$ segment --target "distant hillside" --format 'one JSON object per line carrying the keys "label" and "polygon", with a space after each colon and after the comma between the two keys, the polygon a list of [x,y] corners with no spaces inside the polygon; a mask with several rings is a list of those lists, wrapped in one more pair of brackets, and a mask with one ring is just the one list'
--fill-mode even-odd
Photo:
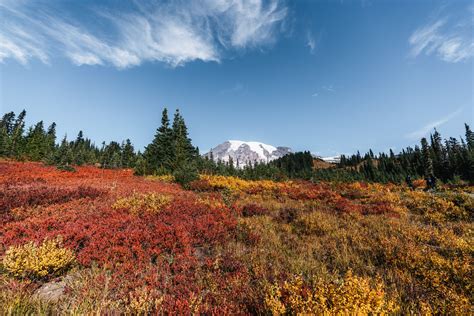
{"label": "distant hillside", "polygon": [[313,168],[316,169],[325,169],[332,168],[336,167],[336,164],[334,163],[329,162],[319,158],[314,158],[313,161]]}

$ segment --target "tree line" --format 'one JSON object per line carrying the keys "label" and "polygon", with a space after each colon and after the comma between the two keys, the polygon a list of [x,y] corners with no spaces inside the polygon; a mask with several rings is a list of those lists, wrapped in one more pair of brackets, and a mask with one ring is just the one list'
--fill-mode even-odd
{"label": "tree line", "polygon": [[69,141],[65,135],[61,141],[57,143],[56,126],[54,122],[46,128],[43,121],[40,121],[26,129],[26,111],[24,110],[17,115],[13,112],[9,112],[3,115],[0,121],[0,157],[9,158],[18,160],[41,161],[45,163],[58,166],[59,168],[72,170],[73,166],[98,164],[104,168],[132,168],[135,166],[137,155],[129,138],[121,143],[113,141],[107,144],[103,142],[101,147],[96,146],[90,139],[84,137],[83,133],[81,130],[73,141]]}
{"label": "tree line", "polygon": [[56,124],[52,123],[46,129],[42,120],[26,129],[25,122],[26,110],[17,115],[13,112],[5,113],[0,121],[0,156],[20,160],[40,161],[57,166],[62,169],[72,169],[74,165],[87,165],[94,164],[104,168],[134,168],[136,175],[157,175],[172,174],[179,183],[185,184],[197,178],[199,174],[215,174],[240,177],[246,179],[267,179],[278,180],[290,179],[354,181],[391,182],[402,182],[409,175],[415,179],[432,175],[446,182],[463,180],[474,184],[474,135],[469,126],[465,124],[465,139],[448,138],[443,140],[436,129],[428,142],[426,138],[421,139],[420,146],[408,147],[397,154],[392,151],[375,155],[372,150],[363,155],[358,152],[350,156],[341,155],[340,163],[333,168],[314,170],[313,165],[313,157],[309,151],[293,153],[267,163],[254,162],[241,168],[237,167],[231,159],[227,162],[217,161],[208,156],[202,157],[199,153],[199,149],[192,144],[185,121],[179,110],[175,111],[173,121],[169,119],[168,110],[164,108],[161,119],[161,124],[157,129],[152,142],[146,146],[143,152],[136,152],[129,138],[120,143],[115,141],[97,146],[80,131],[75,139],[70,141],[64,136],[58,143],[56,137]]}
{"label": "tree line", "polygon": [[452,137],[443,140],[439,132],[435,129],[428,139],[422,138],[419,145],[403,149],[400,153],[396,154],[391,150],[387,153],[374,154],[371,150],[362,156],[359,152],[350,156],[342,155],[336,168],[315,171],[314,180],[332,180],[351,181],[358,180],[378,182],[403,182],[407,176],[414,178],[424,178],[433,176],[445,182],[458,182],[462,180],[474,184],[474,135],[469,126],[465,123],[465,138],[456,139]]}

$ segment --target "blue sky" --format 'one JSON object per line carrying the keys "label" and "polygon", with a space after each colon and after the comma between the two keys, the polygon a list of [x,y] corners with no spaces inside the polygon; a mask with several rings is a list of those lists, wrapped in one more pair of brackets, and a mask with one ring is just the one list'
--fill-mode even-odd
{"label": "blue sky", "polygon": [[144,1],[0,0],[0,112],[27,110],[29,124],[43,119],[47,125],[54,120],[58,125],[58,136],[75,137],[80,129],[97,143],[128,138],[140,149],[150,142],[160,122],[161,111],[165,105],[172,112],[178,107],[186,118],[192,140],[203,152],[228,139],[251,140],[291,147],[295,150],[308,150],[325,156],[373,149],[377,152],[413,145],[436,126],[444,137],[463,135],[463,122],[474,123],[473,44],[474,6],[471,1],[264,1],[258,0]]}

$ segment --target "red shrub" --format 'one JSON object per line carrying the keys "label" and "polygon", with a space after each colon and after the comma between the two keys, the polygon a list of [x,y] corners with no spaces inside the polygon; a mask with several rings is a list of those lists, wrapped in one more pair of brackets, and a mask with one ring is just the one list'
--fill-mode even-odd
{"label": "red shrub", "polygon": [[267,215],[271,212],[269,210],[257,204],[251,203],[253,204],[248,204],[243,206],[240,212],[241,213],[243,217],[249,217],[256,216]]}
{"label": "red shrub", "polygon": [[214,188],[210,185],[208,181],[204,180],[195,180],[189,184],[189,189],[194,191],[201,192],[205,192],[214,191]]}
{"label": "red shrub", "polygon": [[0,191],[0,211],[7,211],[13,208],[20,207],[42,205],[46,205],[65,202],[76,199],[88,197],[91,198],[96,198],[105,192],[91,187],[80,186],[76,188],[64,189],[64,188],[45,186],[47,185],[35,186],[30,185],[21,187],[11,186],[4,186]]}
{"label": "red shrub", "polygon": [[362,210],[361,206],[358,204],[356,204],[349,200],[341,197],[342,198],[337,199],[334,204],[334,207],[337,211],[345,213],[357,213],[361,214]]}

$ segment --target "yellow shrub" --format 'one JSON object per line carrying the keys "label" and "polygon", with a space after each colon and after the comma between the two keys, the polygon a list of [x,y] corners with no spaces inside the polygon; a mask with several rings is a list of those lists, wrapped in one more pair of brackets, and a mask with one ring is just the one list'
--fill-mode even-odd
{"label": "yellow shrub", "polygon": [[304,283],[302,277],[298,276],[289,281],[285,281],[282,286],[274,285],[267,287],[267,293],[265,299],[266,308],[274,315],[278,315],[287,313],[296,315],[311,314],[352,314],[356,315],[379,314],[386,314],[396,310],[394,303],[388,301],[385,297],[385,293],[383,289],[383,285],[381,281],[376,282],[375,286],[371,286],[370,279],[355,276],[349,271],[341,281],[327,282],[319,280],[310,285]]}
{"label": "yellow shrub", "polygon": [[152,312],[157,312],[160,308],[164,299],[161,295],[158,299],[156,291],[150,291],[145,288],[140,288],[129,293],[129,304],[127,309],[131,314],[136,315],[148,315]]}
{"label": "yellow shrub", "polygon": [[454,203],[443,198],[429,193],[417,191],[410,191],[405,194],[405,199],[404,201],[409,210],[415,213],[422,215],[431,222],[439,222],[449,220],[467,219],[468,215],[467,211],[455,205]]}
{"label": "yellow shrub", "polygon": [[207,181],[210,186],[216,189],[227,189],[236,192],[256,193],[257,192],[269,192],[267,193],[277,192],[281,189],[288,184],[275,182],[270,180],[245,180],[235,177],[230,176],[208,175],[201,175],[199,179]]}
{"label": "yellow shrub", "polygon": [[43,278],[47,276],[51,276],[56,275],[68,268],[74,263],[75,259],[74,253],[69,249],[62,247],[61,239],[57,239],[53,240],[45,240],[40,246],[32,242],[19,246],[12,246],[7,250],[3,259],[3,265],[6,270],[13,275],[19,277],[26,277]]}
{"label": "yellow shrub", "polygon": [[133,196],[118,199],[112,206],[112,208],[117,209],[127,209],[131,214],[136,215],[140,215],[146,213],[156,214],[160,211],[170,203],[172,199],[170,196],[155,193],[141,194],[135,194],[131,195]]}
{"label": "yellow shrub", "polygon": [[151,176],[151,175],[145,177],[146,180],[157,181],[168,183],[173,183],[175,180],[174,176],[170,174],[166,174],[166,175],[155,176]]}

